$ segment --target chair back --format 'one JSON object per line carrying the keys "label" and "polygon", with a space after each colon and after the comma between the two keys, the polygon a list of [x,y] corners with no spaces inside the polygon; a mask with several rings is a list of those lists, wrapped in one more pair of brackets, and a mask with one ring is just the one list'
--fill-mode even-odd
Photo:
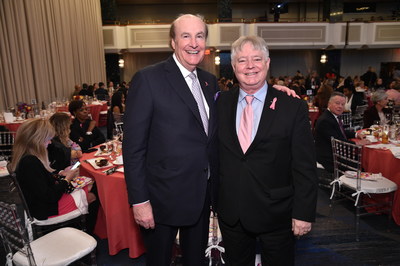
{"label": "chair back", "polygon": [[356,173],[357,183],[357,190],[361,190],[361,179],[360,179],[362,167],[361,168],[362,154],[362,146],[361,146],[336,139],[331,137],[332,150],[333,154],[334,170],[334,176],[337,180],[340,176],[345,175],[345,171],[351,171]]}
{"label": "chair back", "polygon": [[368,109],[368,105],[358,105],[360,106],[356,106],[356,109],[352,117],[352,125],[354,128],[354,130],[358,130],[363,128],[363,123],[364,123],[363,119],[365,110]]}
{"label": "chair back", "polygon": [[23,226],[23,223],[18,214],[16,205],[0,201],[0,236],[4,244],[7,254],[14,254],[19,251],[21,253],[26,257],[30,265],[36,265],[30,244],[29,238],[27,232]]}
{"label": "chair back", "polygon": [[352,119],[351,112],[345,112],[340,116],[341,118],[343,123],[343,127],[346,129],[351,129],[352,127]]}
{"label": "chair back", "polygon": [[14,144],[15,134],[17,133],[13,132],[2,132],[4,131],[0,132],[0,161],[3,160],[5,160],[9,162],[11,160],[12,148]]}
{"label": "chair back", "polygon": [[353,116],[358,116],[359,114],[362,118],[366,109],[367,110],[368,109],[368,105],[366,104],[364,105],[360,105],[356,106],[355,112]]}
{"label": "chair back", "polygon": [[118,133],[119,134],[123,134],[123,124],[125,123],[121,122],[115,122],[115,127]]}

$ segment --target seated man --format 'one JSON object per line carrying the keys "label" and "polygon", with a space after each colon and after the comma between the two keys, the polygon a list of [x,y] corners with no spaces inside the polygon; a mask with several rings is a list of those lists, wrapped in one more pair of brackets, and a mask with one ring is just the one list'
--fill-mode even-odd
{"label": "seated man", "polygon": [[[315,134],[315,143],[317,160],[328,172],[333,173],[333,159],[331,143],[331,137],[333,137],[340,140],[347,141],[352,138],[356,138],[356,133],[352,131],[345,131],[343,128],[342,122],[340,117],[344,111],[344,107],[346,102],[346,98],[344,94],[339,92],[333,92],[329,100],[327,109],[318,119],[316,123]],[[365,137],[364,135],[360,134],[357,137],[361,139]]]}

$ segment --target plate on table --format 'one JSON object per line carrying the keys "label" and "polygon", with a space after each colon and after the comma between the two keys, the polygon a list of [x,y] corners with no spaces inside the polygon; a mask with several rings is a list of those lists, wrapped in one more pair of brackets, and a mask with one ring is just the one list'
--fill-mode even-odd
{"label": "plate on table", "polygon": [[85,186],[90,184],[93,183],[93,179],[88,177],[82,176],[77,176],[71,181],[71,185],[76,188],[80,188],[85,187]]}
{"label": "plate on table", "polygon": [[[383,175],[379,174],[375,174],[368,172],[361,172],[360,177],[363,180],[375,181],[381,177]],[[353,178],[356,179],[357,177],[357,172],[353,171],[345,171],[345,176],[349,178]]]}
{"label": "plate on table", "polygon": [[112,163],[115,165],[123,165],[123,160],[122,155],[121,155],[117,157],[116,160],[115,159]]}
{"label": "plate on table", "polygon": [[[107,159],[101,158],[94,158],[86,160],[93,168],[97,170],[97,169],[101,169],[109,167],[113,166],[112,165]],[[98,166],[96,162],[100,161],[98,160],[107,160],[107,164],[106,164],[103,166]]]}
{"label": "plate on table", "polygon": [[121,167],[119,168],[115,171],[120,172],[124,173],[124,167]]}
{"label": "plate on table", "polygon": [[108,146],[103,144],[102,146],[101,144],[97,151],[94,155],[95,156],[107,156],[111,154],[113,150],[112,151],[112,147],[108,147]]}

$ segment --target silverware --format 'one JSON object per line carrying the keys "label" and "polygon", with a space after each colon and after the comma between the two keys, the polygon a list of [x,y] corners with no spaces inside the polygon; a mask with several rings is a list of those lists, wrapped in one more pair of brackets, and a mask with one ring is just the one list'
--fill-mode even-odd
{"label": "silverware", "polygon": [[116,166],[117,167],[113,167],[103,172],[106,174],[107,175],[108,175],[112,174],[116,171],[118,167]]}

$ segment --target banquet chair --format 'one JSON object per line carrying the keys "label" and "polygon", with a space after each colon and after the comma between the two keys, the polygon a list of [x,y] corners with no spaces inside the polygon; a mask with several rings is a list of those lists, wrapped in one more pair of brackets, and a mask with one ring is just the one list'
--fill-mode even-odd
{"label": "banquet chair", "polygon": [[12,148],[14,143],[14,140],[15,132],[6,132],[2,131],[1,133],[0,131],[0,160],[5,160],[9,162],[11,159]]}
{"label": "banquet chair", "polygon": [[[331,202],[330,206],[332,211],[335,203],[344,199],[348,199],[354,202],[355,210],[355,220],[356,240],[359,241],[359,224],[361,216],[384,213],[388,213],[388,221],[391,222],[393,196],[397,188],[397,184],[380,175],[375,176],[371,174],[371,178],[362,178],[362,146],[331,138],[334,166],[334,181],[331,182],[332,189],[331,196]],[[375,203],[370,203],[364,202],[363,198],[366,193],[369,197],[372,194],[387,194],[389,197],[389,201],[386,199],[374,199]]]}
{"label": "banquet chair", "polygon": [[15,204],[11,204],[0,201],[0,237],[5,247],[7,264],[10,265],[28,265],[32,266],[37,265],[47,265],[58,266],[68,265],[83,258],[89,254],[91,255],[91,265],[95,265],[95,250],[97,243],[93,237],[77,229],[68,227],[62,228],[31,241],[19,215]]}
{"label": "banquet chair", "polygon": [[340,116],[342,120],[344,129],[351,130],[353,129],[352,121],[352,117],[351,112],[342,112],[344,113]]}
{"label": "banquet chair", "polygon": [[87,213],[83,213],[78,209],[75,210],[66,214],[46,219],[47,220],[39,220],[35,218],[30,214],[28,206],[15,174],[14,172],[8,176],[9,180],[9,185],[8,196],[11,200],[11,202],[17,204],[23,210],[22,213],[24,217],[24,222],[28,230],[30,239],[33,239],[41,236],[47,233],[63,227],[70,226],[77,227],[81,229],[82,231],[86,231],[86,219]]}
{"label": "banquet chair", "polygon": [[125,123],[121,122],[115,122],[115,127],[117,131],[119,134],[123,134],[123,124]]}
{"label": "banquet chair", "polygon": [[327,171],[321,164],[317,162],[317,167],[318,183],[319,187],[326,189],[330,189],[331,187],[330,183],[333,181],[333,174]]}
{"label": "banquet chair", "polygon": [[363,127],[363,120],[364,112],[368,107],[368,105],[360,105],[355,107],[357,108],[352,116],[352,124],[355,130],[362,129]]}

